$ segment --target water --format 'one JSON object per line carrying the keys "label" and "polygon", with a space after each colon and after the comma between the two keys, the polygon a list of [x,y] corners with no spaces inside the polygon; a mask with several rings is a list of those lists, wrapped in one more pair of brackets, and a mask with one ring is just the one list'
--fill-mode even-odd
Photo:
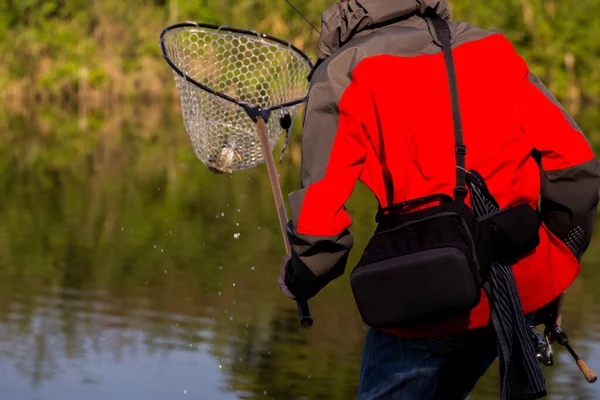
{"label": "water", "polygon": [[[284,249],[264,167],[229,175],[213,175],[194,158],[177,112],[157,108],[126,108],[89,114],[84,125],[76,112],[52,108],[29,111],[0,111],[0,218],[0,398],[12,400],[94,399],[355,399],[359,363],[365,329],[354,306],[347,274],[310,301],[316,325],[306,330],[299,325],[295,304],[279,294],[276,282]],[[600,271],[600,234],[586,258],[583,273],[570,290],[565,303],[564,325],[578,351],[591,367],[600,372]],[[588,385],[565,352],[557,347],[558,357],[556,366],[544,369],[552,399],[600,399],[600,384]],[[373,227],[373,199],[360,187],[348,207],[354,218],[356,249],[364,246]],[[299,147],[291,145],[286,162],[278,166],[285,193],[298,186],[298,169],[291,161]],[[496,364],[477,385],[471,399],[498,399]],[[356,251],[350,259],[350,266],[357,261]]]}

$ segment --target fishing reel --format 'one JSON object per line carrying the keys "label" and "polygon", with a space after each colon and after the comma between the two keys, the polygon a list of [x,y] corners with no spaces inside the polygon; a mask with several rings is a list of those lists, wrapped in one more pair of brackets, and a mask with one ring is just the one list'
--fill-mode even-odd
{"label": "fishing reel", "polygon": [[564,346],[576,362],[576,364],[586,379],[590,383],[595,383],[597,380],[597,376],[594,372],[575,352],[569,342],[569,338],[559,325],[554,324],[553,326],[546,326],[543,337],[537,330],[535,326],[530,326],[530,337],[534,346],[536,357],[540,363],[546,366],[553,366],[553,354],[552,347],[550,343],[550,339],[562,346]]}
{"label": "fishing reel", "polygon": [[554,355],[550,341],[548,336],[542,336],[537,330],[535,326],[530,326],[530,334],[532,342],[534,346],[535,354],[538,361],[545,366],[552,366],[554,359]]}

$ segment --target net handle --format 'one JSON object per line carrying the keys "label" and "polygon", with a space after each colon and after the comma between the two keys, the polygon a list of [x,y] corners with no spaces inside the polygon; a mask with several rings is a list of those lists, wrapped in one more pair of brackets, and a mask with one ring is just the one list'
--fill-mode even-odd
{"label": "net handle", "polygon": [[[265,163],[267,167],[270,183],[272,190],[278,215],[279,223],[285,246],[287,256],[291,255],[291,246],[286,231],[286,226],[288,220],[284,201],[277,173],[273,156],[270,149],[268,134],[268,130],[265,121],[262,116],[256,117],[257,130],[260,141]],[[297,301],[298,310],[300,317],[300,321],[303,326],[307,327],[312,325],[313,321],[307,301]]]}

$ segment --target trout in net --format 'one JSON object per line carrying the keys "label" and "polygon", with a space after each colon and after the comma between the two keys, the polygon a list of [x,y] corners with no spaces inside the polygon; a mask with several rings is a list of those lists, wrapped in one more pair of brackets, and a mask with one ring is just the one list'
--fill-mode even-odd
{"label": "trout in net", "polygon": [[232,173],[234,164],[238,161],[244,161],[240,151],[236,150],[236,140],[234,138],[229,140],[214,154],[208,157],[208,169],[214,173]]}

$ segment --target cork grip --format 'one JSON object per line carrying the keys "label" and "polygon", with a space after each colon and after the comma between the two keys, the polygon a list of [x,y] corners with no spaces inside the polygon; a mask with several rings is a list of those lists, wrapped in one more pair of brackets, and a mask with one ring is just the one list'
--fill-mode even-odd
{"label": "cork grip", "polygon": [[597,376],[583,360],[579,359],[576,363],[579,368],[585,377],[585,378],[589,383],[593,383],[597,380]]}

